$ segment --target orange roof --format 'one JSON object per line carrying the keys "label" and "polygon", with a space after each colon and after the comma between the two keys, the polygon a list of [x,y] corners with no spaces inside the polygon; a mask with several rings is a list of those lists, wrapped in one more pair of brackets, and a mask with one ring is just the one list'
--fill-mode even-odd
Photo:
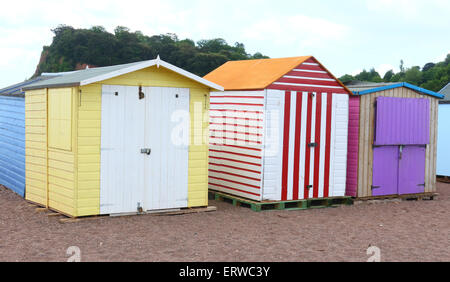
{"label": "orange roof", "polygon": [[300,57],[279,58],[271,59],[243,60],[244,61],[230,61],[224,64],[204,77],[205,79],[222,86],[227,90],[239,90],[264,89],[271,84],[296,67],[310,58],[312,56],[302,56]]}

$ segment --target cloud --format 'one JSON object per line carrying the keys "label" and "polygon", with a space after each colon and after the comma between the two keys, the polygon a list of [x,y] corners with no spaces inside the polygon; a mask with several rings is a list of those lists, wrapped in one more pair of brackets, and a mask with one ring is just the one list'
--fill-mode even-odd
{"label": "cloud", "polygon": [[380,75],[383,79],[383,77],[387,71],[392,70],[395,72],[399,72],[398,67],[394,67],[393,65],[389,64],[381,64],[377,67],[375,67],[376,70]]}
{"label": "cloud", "polygon": [[417,20],[417,17],[423,17],[424,14],[428,12],[428,13],[437,14],[435,12],[446,13],[450,12],[450,2],[447,0],[366,0],[366,6],[369,11],[379,12],[396,15],[400,15],[404,19],[413,20]]}
{"label": "cloud", "polygon": [[242,34],[242,38],[252,39],[262,41],[269,41],[278,45],[296,44],[303,47],[309,47],[316,46],[334,41],[343,40],[350,32],[350,27],[321,18],[312,17],[301,15],[289,16],[291,17],[282,16],[265,19],[256,22],[248,27],[243,29]]}

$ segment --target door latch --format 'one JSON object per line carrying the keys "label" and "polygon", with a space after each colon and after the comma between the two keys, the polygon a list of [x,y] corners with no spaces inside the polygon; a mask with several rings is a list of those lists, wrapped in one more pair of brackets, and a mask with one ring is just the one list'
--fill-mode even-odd
{"label": "door latch", "polygon": [[416,185],[418,186],[422,186],[425,187],[425,183],[421,184]]}
{"label": "door latch", "polygon": [[403,152],[403,145],[400,145],[399,152],[399,159],[402,160]]}
{"label": "door latch", "polygon": [[313,187],[313,185],[309,185],[305,188],[310,189],[314,188]]}
{"label": "door latch", "polygon": [[151,153],[151,149],[149,148],[143,148],[142,150],[141,148],[141,153],[144,154],[150,155]]}
{"label": "door latch", "polygon": [[318,145],[318,143],[309,143],[308,146],[312,148],[319,146]]}
{"label": "door latch", "polygon": [[372,184],[371,188],[372,190],[377,189],[382,187],[379,186],[373,186]]}

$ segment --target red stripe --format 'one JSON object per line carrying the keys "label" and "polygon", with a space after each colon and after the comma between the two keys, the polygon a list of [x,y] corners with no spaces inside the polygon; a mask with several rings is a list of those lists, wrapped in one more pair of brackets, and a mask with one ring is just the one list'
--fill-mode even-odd
{"label": "red stripe", "polygon": [[319,179],[320,157],[320,145],[321,139],[320,141],[321,133],[321,113],[322,99],[322,95],[317,93],[316,98],[316,118],[315,123],[316,121],[315,128],[315,142],[317,145],[314,149],[314,168],[313,197],[316,198],[318,197],[319,189]]}
{"label": "red stripe", "polygon": [[227,172],[223,171],[219,171],[211,169],[208,170],[211,172],[225,174],[241,178],[243,178],[256,181],[260,181],[262,179],[254,178],[250,177],[237,174]]}
{"label": "red stripe", "polygon": [[350,94],[343,89],[325,88],[321,88],[306,86],[299,86],[283,85],[273,84],[269,86],[268,85],[268,89],[283,90],[290,91],[294,91],[315,92],[323,92],[339,94]]}
{"label": "red stripe", "polygon": [[262,126],[258,126],[242,125],[238,124],[222,123],[218,123],[210,122],[210,125],[225,125],[239,127],[254,128],[258,129],[262,129]]}
{"label": "red stripe", "polygon": [[223,151],[219,150],[209,149],[210,152],[214,152],[230,154],[246,157],[252,158],[261,159],[261,156],[257,156],[245,154],[232,152],[227,151]]}
{"label": "red stripe", "polygon": [[324,86],[328,86],[343,87],[335,81],[328,81],[318,80],[314,80],[299,78],[291,78],[281,77],[277,82],[289,83],[306,84],[319,85]]}
{"label": "red stripe", "polygon": [[259,171],[258,171],[247,169],[237,167],[223,164],[218,164],[210,162],[209,161],[209,165],[213,165],[218,166],[230,168],[238,170],[241,170],[253,173],[260,174],[262,173]]}
{"label": "red stripe", "polygon": [[308,93],[307,115],[307,119],[306,126],[307,126],[306,133],[306,142],[305,147],[306,145],[305,154],[305,174],[304,193],[304,198],[308,200],[309,194],[309,190],[308,188],[310,179],[310,150],[309,143],[311,142],[312,114],[312,94]]}
{"label": "red stripe", "polygon": [[324,197],[328,197],[329,195],[329,186],[330,166],[330,162],[331,134],[331,130],[332,124],[331,126],[332,110],[332,95],[330,92],[327,96],[327,104],[326,125],[327,123],[326,130],[326,140],[325,155],[324,182]]}
{"label": "red stripe", "polygon": [[264,96],[211,96],[211,98],[240,98],[257,99],[264,99]]}
{"label": "red stripe", "polygon": [[301,126],[302,104],[302,93],[297,91],[296,104],[296,120],[295,127],[294,160],[294,171],[293,173],[294,177],[293,182],[293,200],[297,200],[299,197],[299,186],[300,164],[299,166],[300,158],[300,150],[301,130]]}
{"label": "red stripe", "polygon": [[248,140],[237,138],[220,137],[210,136],[210,138],[221,139],[227,140],[240,141],[251,143],[259,144],[263,144],[262,143],[261,141],[254,141]]}
{"label": "red stripe", "polygon": [[261,114],[264,112],[260,111],[252,111],[242,110],[226,109],[210,109],[210,111],[228,112],[233,113],[252,113]]}
{"label": "red stripe", "polygon": [[245,186],[250,187],[256,189],[260,189],[260,187],[258,186],[248,184],[240,182],[218,177],[209,176],[209,178],[232,183]]}
{"label": "red stripe", "polygon": [[256,133],[252,133],[236,131],[225,130],[211,129],[212,132],[217,132],[230,133],[239,134],[255,136],[262,136],[262,134]]}
{"label": "red stripe", "polygon": [[321,71],[326,71],[324,70],[318,65],[317,66],[315,65],[308,65],[302,64],[295,69],[304,69],[308,70]]}
{"label": "red stripe", "polygon": [[289,140],[290,118],[290,112],[291,96],[291,92],[286,90],[285,95],[285,100],[284,119],[283,152],[282,176],[282,200],[287,200],[287,195],[288,175],[288,170],[289,148]]}
{"label": "red stripe", "polygon": [[263,121],[263,119],[247,118],[236,117],[220,116],[210,116],[210,118],[215,118],[232,119],[238,120],[253,121]]}
{"label": "red stripe", "polygon": [[262,151],[262,149],[258,148],[245,147],[241,146],[233,145],[222,144],[214,143],[210,143],[210,145],[222,146],[231,147],[242,149],[258,151]]}
{"label": "red stripe", "polygon": [[264,104],[260,104],[248,103],[224,103],[212,102],[209,104],[214,105],[235,105],[252,106],[264,106]]}
{"label": "red stripe", "polygon": [[222,160],[234,162],[246,164],[256,166],[261,167],[261,164],[257,164],[249,162],[242,161],[234,159],[225,158],[221,157],[209,156],[209,158]]}
{"label": "red stripe", "polygon": [[253,195],[258,196],[260,196],[260,194],[256,194],[256,193],[246,191],[235,188],[229,187],[230,186],[221,185],[209,182],[208,184],[211,185],[217,186],[223,188],[232,190],[244,193]]}
{"label": "red stripe", "polygon": [[304,62],[308,63],[317,63],[313,58],[309,58],[309,59]]}
{"label": "red stripe", "polygon": [[297,76],[315,78],[319,78],[334,79],[333,77],[326,73],[315,73],[302,71],[292,70],[292,71],[286,74],[286,75],[291,76]]}

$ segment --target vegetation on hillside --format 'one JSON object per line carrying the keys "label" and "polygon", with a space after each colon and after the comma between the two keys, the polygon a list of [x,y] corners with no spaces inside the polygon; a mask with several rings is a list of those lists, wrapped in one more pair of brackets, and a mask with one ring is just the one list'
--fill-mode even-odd
{"label": "vegetation on hillside", "polygon": [[69,71],[80,68],[86,65],[98,67],[153,59],[160,55],[161,59],[200,76],[204,75],[230,60],[239,60],[269,58],[260,53],[250,54],[246,52],[244,44],[236,42],[232,47],[223,39],[219,38],[209,40],[202,40],[195,42],[190,39],[180,40],[176,34],[170,34],[147,36],[138,31],[132,32],[127,27],[119,26],[114,30],[114,34],[107,32],[102,26],[95,26],[89,29],[76,29],[70,26],[61,25],[52,30],[55,35],[50,46],[44,46],[40,61],[34,76],[38,75],[44,72],[56,72]]}
{"label": "vegetation on hillside", "polygon": [[400,63],[400,71],[396,74],[392,69],[386,72],[383,77],[373,68],[368,71],[364,70],[360,73],[354,76],[346,74],[339,79],[345,83],[354,80],[376,82],[406,82],[437,92],[450,82],[450,55],[449,53],[443,62],[425,64],[422,68],[418,66],[414,66],[410,68],[405,68],[403,60]]}

